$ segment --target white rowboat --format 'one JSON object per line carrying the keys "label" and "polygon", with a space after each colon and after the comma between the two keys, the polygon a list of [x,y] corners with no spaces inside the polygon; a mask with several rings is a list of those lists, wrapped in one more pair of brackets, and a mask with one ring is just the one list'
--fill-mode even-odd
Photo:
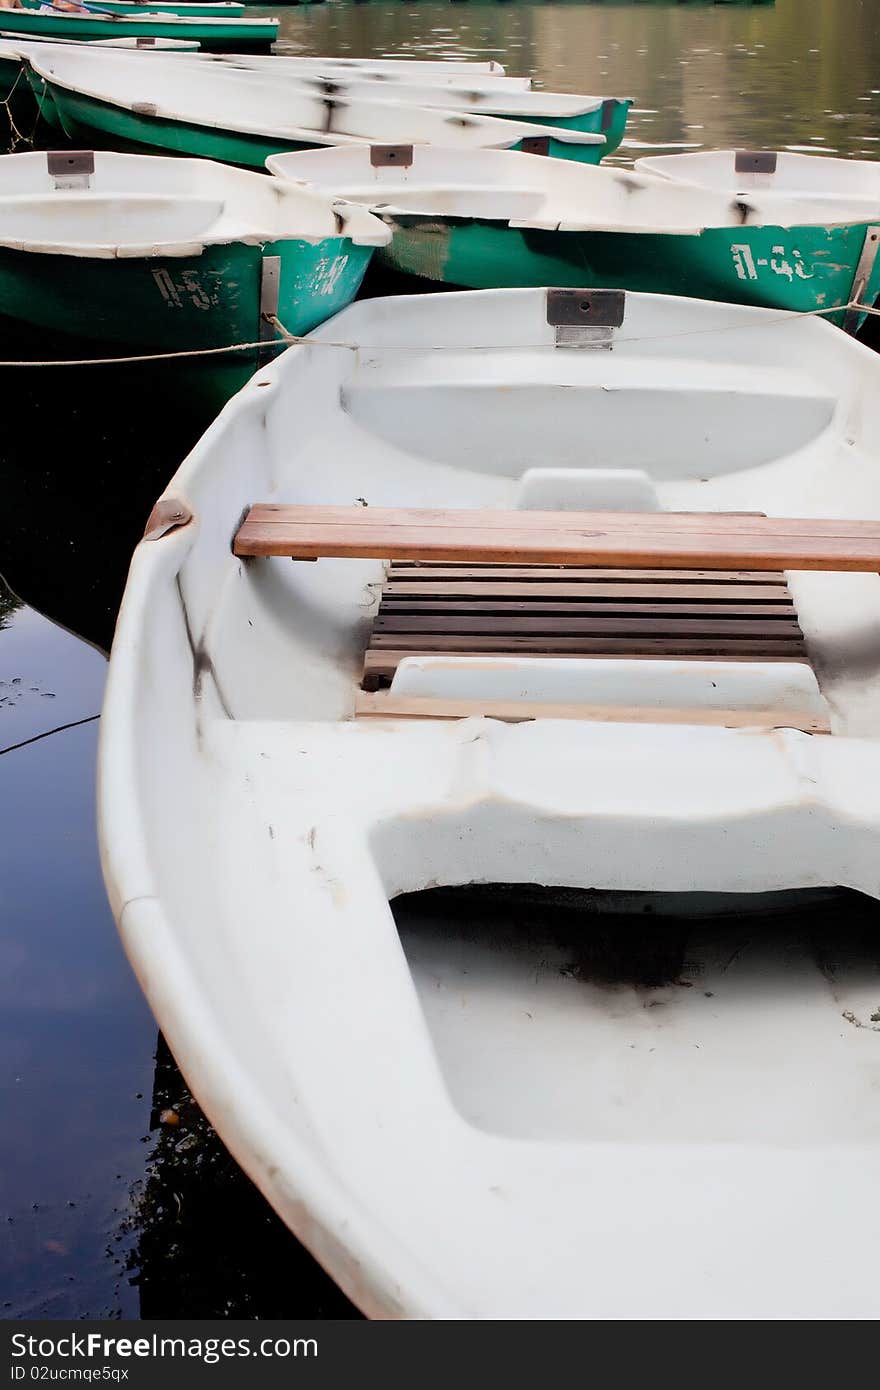
{"label": "white rowboat", "polygon": [[[868,1319],[878,1316],[880,979],[876,951],[847,949],[835,918],[825,956],[797,935],[725,925],[694,936],[688,974],[646,984],[590,976],[580,947],[506,913],[486,927],[410,912],[398,931],[388,900],[436,885],[508,884],[670,895],[846,888],[880,898],[880,587],[875,573],[796,572],[772,581],[792,599],[807,646],[796,659],[539,655],[403,654],[388,690],[361,691],[365,655],[383,648],[379,610],[428,574],[381,558],[236,558],[240,521],[254,503],[344,508],[366,524],[384,508],[478,508],[490,535],[500,508],[540,522],[533,508],[627,512],[626,526],[689,511],[880,519],[880,364],[874,354],[821,321],[737,306],[640,295],[590,301],[606,324],[590,327],[554,294],[532,290],[374,300],[352,306],[261,373],[226,408],[172,480],[133,559],[113,649],[101,730],[99,796],[103,871],[127,953],[192,1090],[237,1160],[360,1309],[377,1318]],[[446,717],[375,717],[381,700],[446,705]],[[445,585],[472,582],[448,571],[422,591],[429,608]],[[510,718],[454,718],[456,701]],[[515,564],[487,586],[520,582]],[[590,915],[576,919],[581,942],[593,932]]]}
{"label": "white rowboat", "polygon": [[803,198],[844,197],[850,199],[863,199],[872,204],[880,215],[880,161],[852,160],[829,156],[782,151],[746,151],[721,150],[646,157],[635,161],[638,171],[723,192],[766,190]]}

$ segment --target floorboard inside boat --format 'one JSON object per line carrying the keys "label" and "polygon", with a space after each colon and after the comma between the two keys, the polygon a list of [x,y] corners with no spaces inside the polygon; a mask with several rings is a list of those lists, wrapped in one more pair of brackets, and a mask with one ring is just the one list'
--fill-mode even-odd
{"label": "floorboard inside boat", "polygon": [[750,912],[742,894],[708,903],[706,895],[620,897],[579,891],[496,885],[488,888],[431,890],[392,902],[401,940],[449,1094],[465,1120],[489,1132],[528,1139],[645,1142],[752,1142],[758,1134],[769,1144],[849,1143],[880,1139],[880,1114],[868,1095],[880,1029],[880,908],[857,894],[825,890],[808,895],[756,894]]}

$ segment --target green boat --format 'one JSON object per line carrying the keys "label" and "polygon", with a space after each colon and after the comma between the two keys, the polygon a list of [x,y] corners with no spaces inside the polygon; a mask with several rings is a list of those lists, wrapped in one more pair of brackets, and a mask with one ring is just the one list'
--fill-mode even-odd
{"label": "green boat", "polygon": [[[374,249],[388,242],[390,232],[365,209],[307,191],[290,189],[266,177],[205,161],[66,151],[7,155],[0,158],[0,316],[31,334],[42,332],[66,342],[65,356],[77,358],[182,353],[249,343],[247,350],[213,358],[212,374],[227,396],[239,388],[258,364],[285,342],[283,330],[299,335],[308,332],[354,299]],[[14,342],[5,355],[20,356]]]}
{"label": "green boat", "polygon": [[[39,118],[60,131],[60,121],[47,90],[42,93],[42,109],[39,108],[24,68],[24,54],[45,40],[30,38],[25,42],[0,36],[0,106],[3,110],[0,120],[0,143],[4,149],[12,151],[21,143],[30,144]],[[178,39],[140,37],[93,41],[90,47],[98,49],[152,51],[198,51],[197,42]],[[75,40],[56,40],[52,42],[74,45]]]}
{"label": "green boat", "polygon": [[[561,118],[537,114],[532,118],[544,125],[605,134],[606,145],[602,153],[603,159],[615,152],[619,147],[623,138],[632,102],[631,98],[604,97],[599,100],[599,104],[575,118]],[[525,119],[520,116],[510,116],[505,112],[504,119]],[[541,98],[547,94],[537,91],[534,96]]]}
{"label": "green boat", "polygon": [[[165,17],[198,17],[223,19],[237,18],[245,14],[245,4],[230,0],[206,0],[202,3],[189,3],[185,0],[79,0],[83,7],[96,15],[157,15]],[[38,10],[45,0],[20,0],[25,9]]]}
{"label": "green boat", "polygon": [[263,170],[268,157],[286,151],[340,145],[366,147],[375,142],[409,145],[440,144],[463,150],[485,147],[538,149],[561,160],[599,161],[606,144],[604,135],[392,102],[339,99],[319,89],[266,79],[264,73],[238,70],[225,64],[157,56],[146,62],[134,55],[58,50],[48,55],[28,54],[28,77],[39,103],[53,112],[67,136],[75,143],[196,155]]}
{"label": "green boat", "polygon": [[736,196],[616,169],[582,168],[561,161],[494,150],[463,152],[416,147],[405,165],[384,163],[378,151],[347,148],[272,157],[267,165],[274,175],[363,203],[383,217],[395,235],[380,258],[393,270],[458,287],[573,286],[613,287],[802,311],[839,309],[830,319],[854,330],[864,316],[844,309],[852,300],[872,304],[880,289],[880,229],[867,213],[864,199],[788,197],[760,192]]}
{"label": "green boat", "polygon": [[151,13],[121,14],[103,16],[29,9],[2,10],[0,26],[6,33],[28,37],[92,40],[126,36],[175,38],[195,40],[207,51],[268,51],[278,35],[278,20],[266,18],[187,18],[172,14],[165,16]]}

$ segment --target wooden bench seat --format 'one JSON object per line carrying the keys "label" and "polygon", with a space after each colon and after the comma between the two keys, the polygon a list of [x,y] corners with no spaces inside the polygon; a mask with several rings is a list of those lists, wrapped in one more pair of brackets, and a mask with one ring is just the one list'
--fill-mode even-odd
{"label": "wooden bench seat", "polygon": [[234,554],[241,556],[285,556],[296,559],[334,557],[534,564],[775,571],[788,569],[880,572],[880,521],[779,518],[733,513],[646,513],[435,510],[260,504],[251,507],[234,540]]}
{"label": "wooden bench seat", "polygon": [[542,717],[801,728],[815,733],[829,731],[828,719],[814,710],[672,709],[399,696],[388,691],[398,665],[407,656],[692,659],[699,661],[810,662],[783,569],[880,571],[880,523],[771,518],[745,513],[566,513],[390,510],[386,508],[253,506],[235,538],[235,554],[246,556],[369,558],[390,560],[364,663],[356,713],[363,717],[459,718],[478,713],[512,721]]}

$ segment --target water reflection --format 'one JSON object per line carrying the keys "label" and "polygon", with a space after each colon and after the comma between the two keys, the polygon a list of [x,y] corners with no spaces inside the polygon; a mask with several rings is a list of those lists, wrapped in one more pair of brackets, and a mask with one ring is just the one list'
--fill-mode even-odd
{"label": "water reflection", "polygon": [[4,427],[1,445],[3,522],[0,538],[0,569],[31,605],[108,652],[131,555],[157,495],[217,412],[217,399],[191,371],[166,362],[149,370],[135,366],[102,368],[0,369],[0,388],[4,403]]}
{"label": "water reflection", "polygon": [[615,160],[626,161],[645,149],[678,147],[683,141],[717,147],[780,147],[792,144],[828,148],[849,156],[874,157],[880,136],[880,29],[874,0],[776,0],[776,5],[634,3],[606,0],[596,3],[473,3],[451,5],[444,0],[358,5],[346,0],[330,4],[289,8],[280,12],[283,50],[344,56],[478,57],[499,59],[511,73],[528,74],[543,86],[560,90],[635,95],[637,106],[630,119],[631,143],[623,145]]}
{"label": "water reflection", "polygon": [[[95,826],[93,765],[107,661],[97,650],[22,603],[0,577],[0,887],[0,1316],[8,1318],[353,1316],[352,1308],[241,1173],[196,1107],[161,1038],[122,952],[101,880]],[[72,585],[70,567],[63,566],[46,592],[73,613],[80,574]],[[100,615],[112,602],[124,574],[108,565],[99,601],[84,611]],[[42,510],[43,538],[63,535],[66,511]],[[161,1124],[161,1112],[173,1111],[177,1125]],[[101,542],[91,533],[91,569]]]}
{"label": "water reflection", "polygon": [[[143,1093],[148,1087],[155,1027],[122,954],[104,892],[95,843],[93,792],[96,723],[92,721],[0,754],[0,803],[4,810],[0,844],[0,1270],[5,1316],[66,1317],[137,1312],[137,1302],[123,1277],[123,1258],[116,1250],[132,1175],[140,1169],[148,1109]],[[106,664],[97,652],[19,603],[0,582],[0,750],[47,732],[58,725],[93,716],[100,707]]]}
{"label": "water reflection", "polygon": [[130,1244],[128,1274],[139,1295],[141,1318],[223,1317],[228,1318],[358,1317],[356,1310],[286,1228],[228,1154],[192,1098],[163,1040],[159,1041],[151,1109],[151,1126],[156,1136],[144,1178],[133,1186],[131,1216],[125,1225],[125,1238]]}

